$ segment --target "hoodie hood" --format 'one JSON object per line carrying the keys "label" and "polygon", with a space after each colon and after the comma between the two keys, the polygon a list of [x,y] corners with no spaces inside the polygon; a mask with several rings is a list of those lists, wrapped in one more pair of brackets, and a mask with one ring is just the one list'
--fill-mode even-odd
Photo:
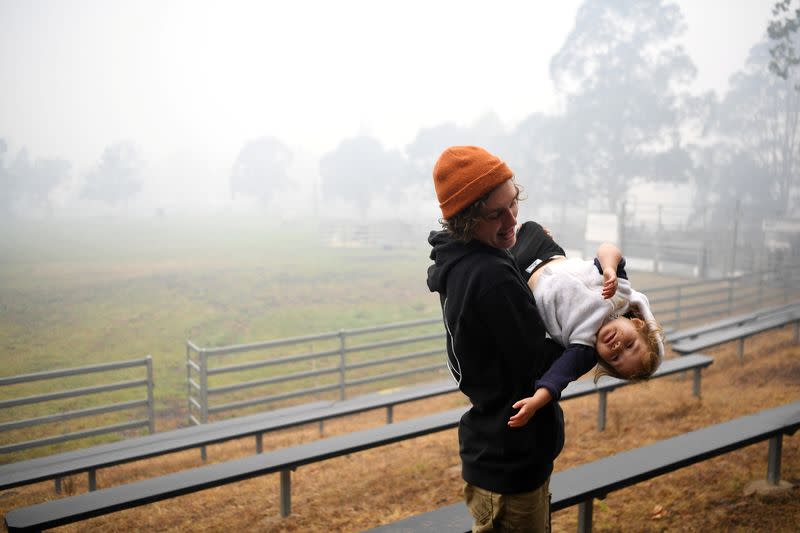
{"label": "hoodie hood", "polygon": [[430,258],[435,263],[428,268],[427,284],[430,291],[444,294],[446,285],[447,276],[454,265],[473,250],[478,243],[474,241],[467,243],[454,240],[446,231],[431,231],[427,241],[432,247]]}

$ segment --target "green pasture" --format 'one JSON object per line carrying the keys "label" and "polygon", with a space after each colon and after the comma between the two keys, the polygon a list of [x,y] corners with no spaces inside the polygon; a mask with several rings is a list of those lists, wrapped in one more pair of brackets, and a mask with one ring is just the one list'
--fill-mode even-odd
{"label": "green pasture", "polygon": [[[204,348],[247,343],[440,316],[437,297],[429,292],[425,284],[429,250],[422,232],[417,248],[330,248],[320,241],[320,223],[277,222],[268,218],[219,216],[206,218],[86,219],[5,222],[0,228],[0,377],[151,356],[154,362],[157,431],[186,423],[186,339]],[[17,386],[0,388],[0,400],[35,394],[65,386],[88,386],[99,378],[95,375],[61,380],[58,384]],[[36,415],[45,407],[33,406],[0,412],[0,422]],[[636,276],[634,282],[643,287],[680,281],[651,275]],[[83,408],[98,400],[92,397],[67,401],[63,409]],[[141,370],[119,372],[125,380],[142,374]],[[24,438],[36,438],[47,427],[26,432]],[[22,440],[0,433],[0,443]],[[143,395],[132,391],[120,397]]]}

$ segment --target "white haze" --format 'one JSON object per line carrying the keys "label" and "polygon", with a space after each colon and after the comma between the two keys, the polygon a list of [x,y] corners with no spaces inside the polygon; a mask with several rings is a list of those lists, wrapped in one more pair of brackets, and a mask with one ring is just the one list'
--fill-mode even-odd
{"label": "white haze", "polygon": [[[26,147],[32,157],[66,158],[71,163],[70,179],[52,195],[54,208],[67,214],[88,208],[76,200],[78,190],[108,144],[123,140],[133,140],[146,160],[143,189],[128,209],[151,213],[153,209],[215,211],[254,207],[245,200],[231,201],[229,180],[234,160],[245,142],[266,135],[280,139],[293,151],[292,186],[273,202],[288,214],[304,214],[312,184],[318,180],[318,159],[345,138],[367,133],[390,149],[403,150],[420,129],[449,121],[466,126],[492,112],[509,128],[534,112],[556,113],[561,105],[549,77],[549,63],[571,29],[580,2],[482,1],[340,1],[244,2],[240,1],[0,0],[0,137],[7,141],[9,157]],[[774,0],[684,0],[679,3],[689,28],[682,40],[697,68],[696,91],[726,91],[728,77],[742,65],[751,46],[763,36]],[[384,211],[391,206],[377,204],[372,211]],[[414,209],[406,208],[402,215],[415,216]]]}

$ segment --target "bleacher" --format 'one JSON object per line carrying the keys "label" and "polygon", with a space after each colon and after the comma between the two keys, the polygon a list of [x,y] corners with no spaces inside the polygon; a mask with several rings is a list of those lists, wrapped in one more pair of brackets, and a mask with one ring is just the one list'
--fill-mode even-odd
{"label": "bleacher", "polygon": [[[321,402],[185,428],[57,455],[0,466],[0,489],[8,488],[82,472],[90,472],[91,480],[96,469],[241,437],[256,436],[256,452],[262,452],[262,434],[272,431],[380,408],[387,409],[387,425],[227,462],[197,468],[10,511],[5,517],[10,531],[32,531],[69,523],[273,472],[281,472],[281,516],[289,515],[291,508],[291,471],[303,465],[455,427],[464,408],[392,424],[392,410],[394,405],[457,391],[451,380],[383,393],[377,393],[338,402]],[[728,440],[715,437],[712,448],[696,456],[677,458],[661,470],[631,471],[613,486],[600,479],[577,490],[583,498],[593,498],[639,481],[745,445],[796,430],[797,404],[792,404],[785,426],[754,438],[751,429],[762,427],[754,422],[715,426],[702,434],[707,441],[714,433],[730,427]],[[793,323],[797,335],[798,307],[793,305],[746,317],[735,317],[699,328],[674,333],[679,342],[717,342],[722,332],[749,335]],[[562,396],[563,400],[598,393],[598,430],[604,427],[606,394],[630,383],[605,377],[597,383],[586,381],[573,382]],[[710,357],[684,350],[686,356],[665,361],[656,377],[695,370],[694,395],[700,395],[700,371],[713,362]],[[451,510],[433,511],[442,524],[462,514],[455,505]],[[640,458],[640,469],[646,469],[653,451],[624,456],[629,461],[634,457]],[[575,504],[574,497],[554,497],[554,509]],[[591,524],[591,516],[584,507],[582,520]],[[620,458],[617,463],[603,463],[617,468],[626,462]],[[589,466],[585,465],[581,475],[588,480]],[[682,445],[695,442],[690,439],[672,442]],[[419,521],[424,524],[432,515]]]}

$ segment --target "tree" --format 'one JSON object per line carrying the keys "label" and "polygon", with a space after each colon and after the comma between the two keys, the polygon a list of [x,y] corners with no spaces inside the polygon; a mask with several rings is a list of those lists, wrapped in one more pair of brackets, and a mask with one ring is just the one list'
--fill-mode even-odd
{"label": "tree", "polygon": [[[761,205],[772,214],[787,214],[792,207],[793,193],[800,184],[797,177],[800,172],[800,93],[792,88],[800,81],[800,73],[789,69],[786,78],[771,76],[767,68],[771,57],[768,40],[752,47],[745,67],[731,78],[731,86],[717,113],[716,130],[732,160],[731,170],[748,169],[748,176],[744,176],[733,190],[739,199],[757,205]],[[733,185],[727,178],[717,184],[718,194],[722,194]]]}
{"label": "tree", "polygon": [[[791,72],[800,62],[797,49],[797,32],[800,27],[800,0],[781,0],[774,5],[772,11],[773,17],[768,26],[768,35],[775,43],[769,50],[771,58],[769,65],[770,71],[781,78],[787,80]],[[796,89],[800,90],[800,85],[796,85]]]}
{"label": "tree", "polygon": [[26,148],[21,148],[8,168],[4,161],[7,148],[5,141],[0,138],[0,212],[8,213],[15,209],[35,209],[39,208],[50,209],[50,196],[53,190],[68,177],[70,166],[69,162],[63,159],[51,158],[37,158],[32,162]]}
{"label": "tree", "polygon": [[15,186],[12,180],[12,176],[9,170],[6,168],[5,157],[7,150],[7,145],[5,140],[0,137],[0,214],[8,213],[10,211],[13,197],[13,190]]}
{"label": "tree", "polygon": [[292,160],[293,154],[289,148],[276,138],[267,136],[246,142],[240,151],[234,164],[230,180],[231,195],[234,196],[238,193],[259,198],[265,205],[275,190],[286,187],[288,183],[288,167]]}
{"label": "tree", "polygon": [[319,163],[323,199],[337,197],[353,204],[357,209],[361,218],[365,216],[373,195],[388,191],[392,195],[408,184],[409,168],[406,158],[398,151],[387,151],[377,139],[367,136],[360,136],[342,141],[335,150],[323,156]]}
{"label": "tree", "polygon": [[97,167],[86,176],[86,181],[81,191],[81,198],[100,201],[114,206],[127,201],[142,189],[141,173],[143,169],[143,161],[137,147],[131,141],[123,141],[111,145],[105,148]]}
{"label": "tree", "polygon": [[634,180],[685,181],[691,171],[691,161],[682,144],[681,129],[688,117],[685,110],[693,99],[688,92],[688,85],[695,78],[696,70],[688,55],[673,40],[684,31],[685,25],[679,7],[659,0],[587,0],[579,9],[574,27],[563,46],[551,61],[550,72],[556,87],[566,94],[566,110],[562,132],[572,131],[555,150],[562,167],[574,171],[586,192],[604,198],[609,210],[616,211]]}
{"label": "tree", "polygon": [[414,140],[406,146],[405,151],[414,170],[414,176],[419,182],[429,184],[433,190],[432,177],[432,171],[436,161],[444,149],[452,145],[478,144],[475,140],[470,138],[470,131],[451,122],[447,122],[428,128],[423,128],[419,130]]}

